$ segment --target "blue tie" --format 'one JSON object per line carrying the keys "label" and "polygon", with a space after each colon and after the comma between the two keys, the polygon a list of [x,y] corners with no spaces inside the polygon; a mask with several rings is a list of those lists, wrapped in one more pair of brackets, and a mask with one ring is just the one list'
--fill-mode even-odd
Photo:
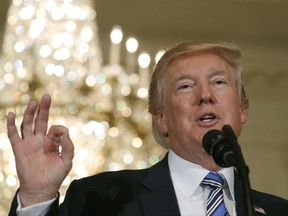
{"label": "blue tie", "polygon": [[210,172],[203,180],[201,184],[203,186],[211,190],[210,191],[207,201],[207,216],[224,216],[228,213],[224,203],[223,193],[222,189],[224,182],[224,178],[219,174],[215,172]]}

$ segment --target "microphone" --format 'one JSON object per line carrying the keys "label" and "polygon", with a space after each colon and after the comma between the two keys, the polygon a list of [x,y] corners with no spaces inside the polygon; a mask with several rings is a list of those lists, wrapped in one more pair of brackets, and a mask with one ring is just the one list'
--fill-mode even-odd
{"label": "microphone", "polygon": [[248,216],[254,216],[254,208],[252,202],[252,198],[249,179],[248,174],[248,168],[245,163],[240,147],[237,141],[237,137],[236,137],[232,128],[230,125],[223,125],[222,131],[216,130],[211,130],[207,132],[204,136],[202,140],[202,144],[207,153],[212,156],[214,160],[219,166],[224,167],[228,167],[232,166],[236,168],[237,172],[239,173],[240,181],[242,181],[243,187],[243,191],[244,197],[240,200],[244,205],[244,209]]}
{"label": "microphone", "polygon": [[216,163],[220,166],[223,167],[229,167],[234,166],[234,168],[237,164],[235,153],[231,144],[228,140],[223,131],[215,130],[209,130],[204,136],[202,142],[203,147],[209,155],[211,155]]}

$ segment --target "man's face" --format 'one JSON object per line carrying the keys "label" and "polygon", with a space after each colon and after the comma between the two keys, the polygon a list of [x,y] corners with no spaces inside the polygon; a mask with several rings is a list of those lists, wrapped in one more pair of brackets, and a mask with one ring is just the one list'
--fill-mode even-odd
{"label": "man's face", "polygon": [[241,107],[240,101],[235,80],[231,66],[223,58],[211,53],[198,53],[196,54],[184,55],[173,60],[165,72],[163,86],[163,106],[162,110],[153,113],[153,118],[161,132],[166,136],[166,141],[170,149],[183,158],[199,164],[207,163],[208,155],[204,150],[202,146],[202,139],[205,133],[210,130],[215,129],[221,130],[225,124],[231,125],[236,135],[240,136],[241,126],[247,120],[247,110]]}

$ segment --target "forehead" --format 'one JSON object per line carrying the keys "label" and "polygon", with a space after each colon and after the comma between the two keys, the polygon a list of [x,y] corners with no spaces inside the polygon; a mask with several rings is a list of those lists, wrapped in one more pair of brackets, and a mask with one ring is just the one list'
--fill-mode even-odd
{"label": "forehead", "polygon": [[198,53],[194,53],[184,54],[180,56],[179,56],[172,60],[166,69],[164,73],[167,79],[178,75],[179,74],[185,73],[194,74],[198,73],[198,75],[203,75],[216,72],[219,73],[219,71],[224,72],[228,74],[232,74],[233,72],[232,68],[226,60],[220,56],[214,53],[208,52],[202,52]]}

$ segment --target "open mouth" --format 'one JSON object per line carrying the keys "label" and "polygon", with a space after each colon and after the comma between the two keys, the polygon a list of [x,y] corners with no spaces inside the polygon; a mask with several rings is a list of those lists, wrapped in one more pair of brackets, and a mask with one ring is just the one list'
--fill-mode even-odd
{"label": "open mouth", "polygon": [[213,114],[206,114],[204,115],[198,119],[202,122],[208,122],[212,121],[217,117]]}

